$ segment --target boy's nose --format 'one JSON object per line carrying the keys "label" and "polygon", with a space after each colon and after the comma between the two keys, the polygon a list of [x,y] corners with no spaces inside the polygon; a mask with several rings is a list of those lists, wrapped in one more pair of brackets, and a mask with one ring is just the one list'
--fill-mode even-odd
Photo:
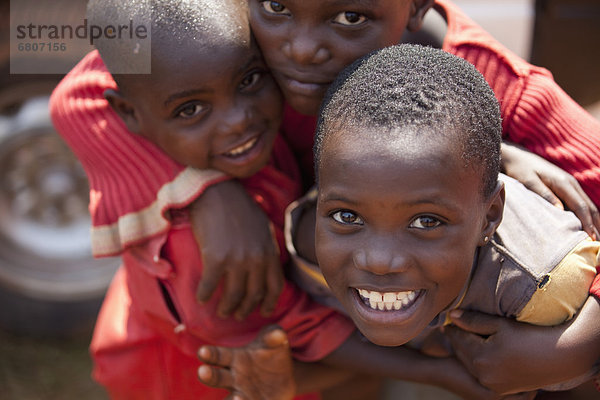
{"label": "boy's nose", "polygon": [[398,273],[406,271],[410,265],[410,257],[398,249],[397,245],[393,245],[389,246],[384,243],[377,243],[364,248],[355,250],[353,256],[353,260],[356,267],[362,270],[378,275],[383,275],[393,273]]}
{"label": "boy's nose", "polygon": [[290,39],[283,45],[282,51],[285,56],[293,60],[297,63],[302,65],[319,64],[327,61],[330,57],[330,53],[319,38],[315,36],[314,32],[309,32],[306,28],[300,32],[294,32],[290,35]]}
{"label": "boy's nose", "polygon": [[247,130],[250,123],[252,117],[252,113],[250,107],[234,107],[229,108],[221,120],[219,126],[219,130],[221,134],[239,134],[243,133]]}

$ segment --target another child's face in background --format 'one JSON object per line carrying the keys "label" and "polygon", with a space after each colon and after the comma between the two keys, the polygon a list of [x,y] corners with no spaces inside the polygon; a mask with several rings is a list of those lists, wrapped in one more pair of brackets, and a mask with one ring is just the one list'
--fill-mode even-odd
{"label": "another child's face in background", "polygon": [[443,140],[430,143],[400,143],[393,147],[388,143],[374,143],[358,133],[346,130],[333,133],[325,142],[318,173],[319,185],[316,230],[316,249],[319,265],[330,287],[358,328],[368,339],[379,345],[399,346],[416,337],[434,318],[457,298],[467,282],[486,221],[486,210],[481,192],[481,178],[473,169],[464,168],[452,145]]}
{"label": "another child's face in background", "polygon": [[316,115],[327,88],[343,68],[362,56],[374,50],[398,43],[408,23],[412,0],[283,0],[279,1],[259,0],[248,0],[250,5],[250,21],[253,32],[258,41],[266,61],[283,93],[287,102],[296,110],[306,115]]}
{"label": "another child's face in background", "polygon": [[172,158],[182,164],[200,168],[213,168],[237,177],[251,176],[268,162],[281,119],[282,107],[281,95],[266,67],[256,45],[248,46],[225,45],[214,47],[208,50],[190,43],[185,49],[166,49],[162,55],[153,61],[152,74],[145,80],[141,80],[135,88],[135,101],[139,111],[140,130],[143,135],[163,149]]}

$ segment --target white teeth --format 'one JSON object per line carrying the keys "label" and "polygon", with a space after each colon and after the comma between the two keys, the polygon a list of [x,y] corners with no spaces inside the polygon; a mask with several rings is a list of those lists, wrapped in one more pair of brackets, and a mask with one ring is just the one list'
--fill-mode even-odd
{"label": "white teeth", "polygon": [[396,300],[397,296],[397,294],[389,292],[388,293],[384,293],[383,297],[383,301],[387,303],[388,302],[393,302]]}
{"label": "white teeth", "polygon": [[377,309],[377,302],[373,300],[369,300],[369,304],[371,308],[376,309]]}
{"label": "white teeth", "polygon": [[236,156],[241,154],[252,148],[258,139],[257,137],[251,139],[243,144],[233,149],[226,153],[225,154],[225,155],[230,156]]}
{"label": "white teeth", "polygon": [[365,289],[357,289],[364,302],[371,308],[375,310],[399,310],[408,306],[413,303],[417,296],[417,291],[387,292],[370,291]]}
{"label": "white teeth", "polygon": [[371,291],[369,297],[370,301],[373,302],[379,303],[383,301],[383,299],[381,293],[375,291]]}

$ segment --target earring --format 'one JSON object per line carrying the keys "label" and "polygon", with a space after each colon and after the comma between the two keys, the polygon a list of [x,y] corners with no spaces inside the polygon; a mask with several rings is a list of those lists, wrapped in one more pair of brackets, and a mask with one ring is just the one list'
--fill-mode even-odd
{"label": "earring", "polygon": [[489,240],[489,237],[487,236],[486,235],[483,239],[484,243],[487,244]]}

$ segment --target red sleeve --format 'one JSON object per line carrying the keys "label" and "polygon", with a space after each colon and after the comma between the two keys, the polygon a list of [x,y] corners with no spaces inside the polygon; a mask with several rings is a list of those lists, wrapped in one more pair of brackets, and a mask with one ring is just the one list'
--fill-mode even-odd
{"label": "red sleeve", "polygon": [[583,109],[557,85],[549,74],[533,72],[528,78],[510,121],[508,122],[507,139],[523,146],[557,165],[574,176],[579,182],[584,190],[596,205],[600,206],[600,122]]}
{"label": "red sleeve", "polygon": [[116,89],[116,84],[104,65],[97,51],[92,51],[56,86],[50,100],[50,109],[53,122],[57,130],[77,156],[86,172],[90,187],[90,210],[92,221],[92,249],[95,256],[104,256],[118,254],[127,246],[134,244],[168,229],[168,221],[163,214],[171,206],[182,206],[191,202],[207,186],[226,178],[220,172],[195,170],[176,163],[152,143],[128,131],[121,120],[104,99],[103,94],[106,89]]}
{"label": "red sleeve", "polygon": [[590,294],[594,296],[599,299],[600,299],[600,265],[596,267],[597,274],[594,280],[590,289]]}
{"label": "red sleeve", "polygon": [[444,49],[471,62],[484,76],[494,91],[500,103],[503,122],[503,135],[506,140],[519,144],[557,165],[574,176],[579,182],[584,190],[596,205],[600,206],[600,122],[587,112],[566,94],[553,79],[551,73],[545,69],[532,65],[508,50],[460,11],[456,6],[445,0],[436,0],[436,7],[440,7],[448,21],[448,31],[444,44]]}

